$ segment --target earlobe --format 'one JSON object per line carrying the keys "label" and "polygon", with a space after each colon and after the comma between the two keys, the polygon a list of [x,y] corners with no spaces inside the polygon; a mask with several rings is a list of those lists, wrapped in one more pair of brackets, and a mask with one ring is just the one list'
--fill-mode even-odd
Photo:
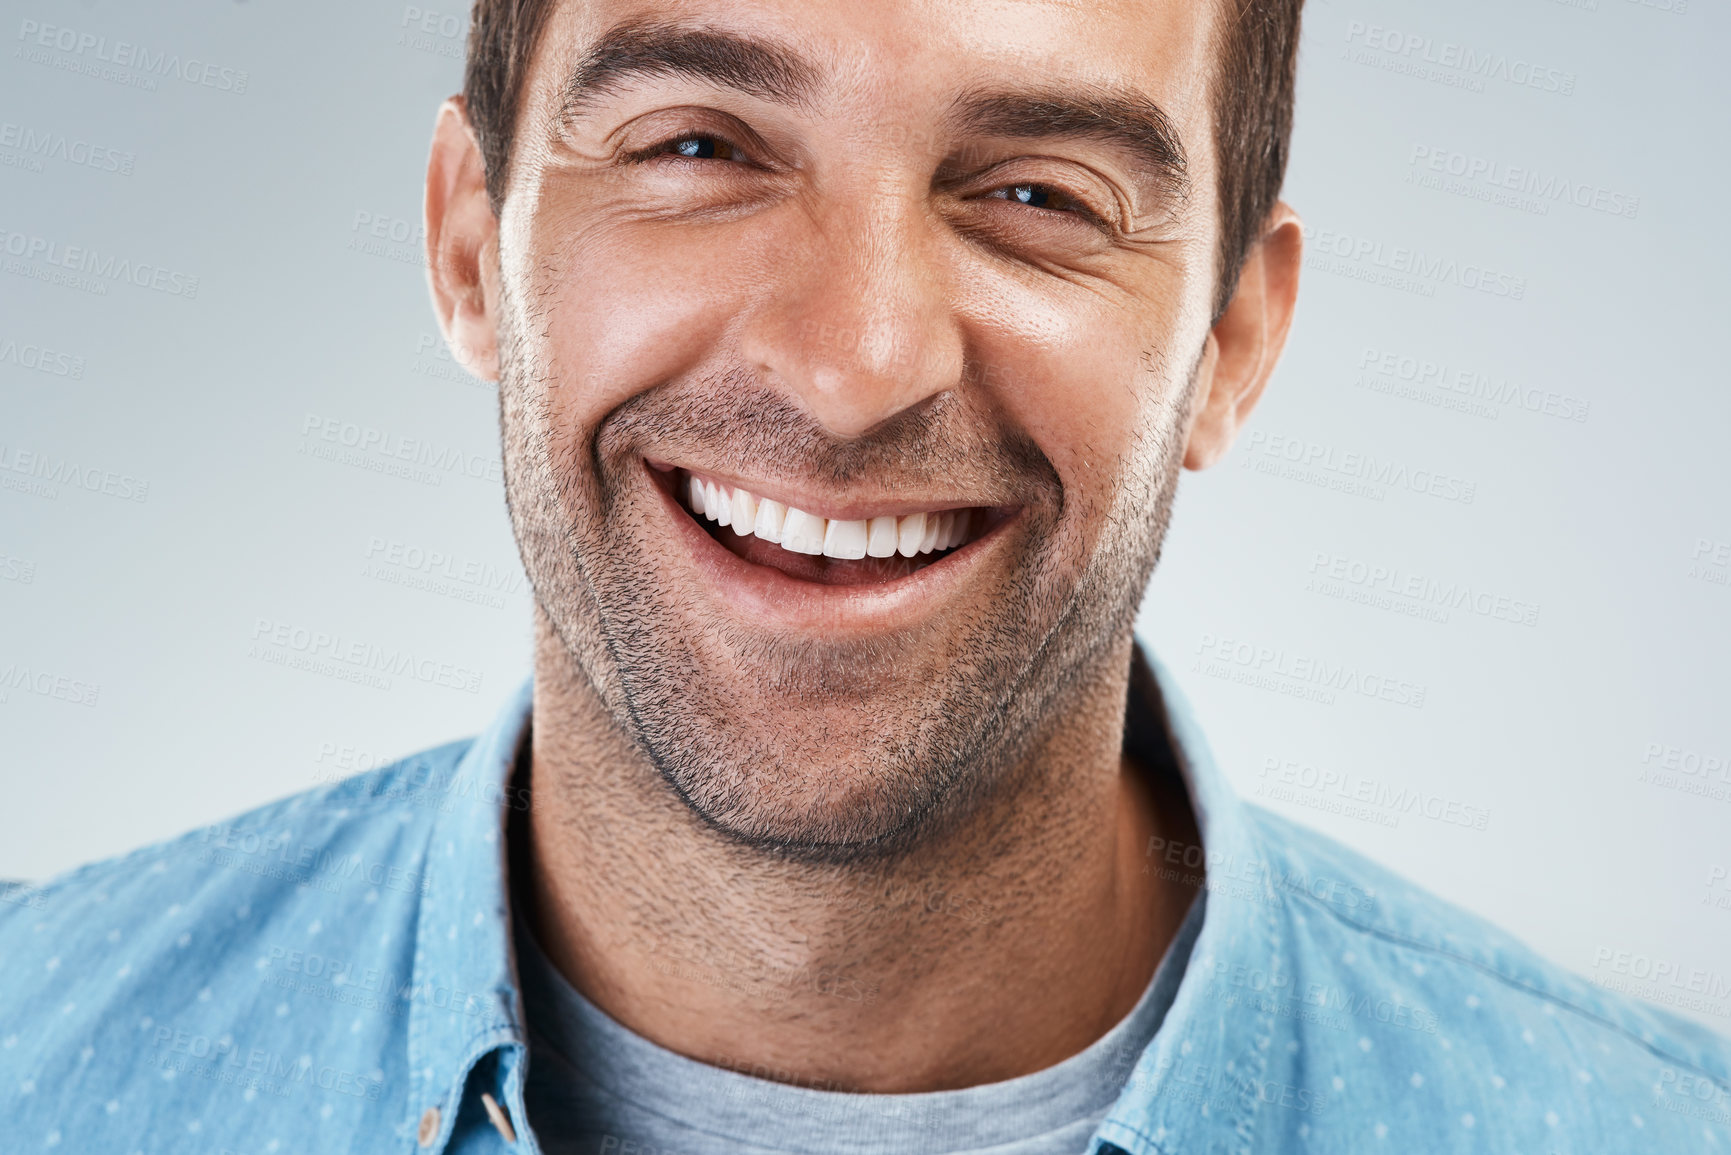
{"label": "earlobe", "polygon": [[429,288],[440,327],[453,356],[472,374],[492,382],[498,380],[496,301],[489,282],[495,258],[499,226],[487,196],[484,162],[459,95],[446,100],[439,110],[428,163],[424,207]]}
{"label": "earlobe", "polygon": [[1184,466],[1193,470],[1208,468],[1226,454],[1262,394],[1283,350],[1295,309],[1302,258],[1302,225],[1296,213],[1282,201],[1270,215],[1268,227],[1246,258],[1232,299],[1211,332],[1198,371]]}

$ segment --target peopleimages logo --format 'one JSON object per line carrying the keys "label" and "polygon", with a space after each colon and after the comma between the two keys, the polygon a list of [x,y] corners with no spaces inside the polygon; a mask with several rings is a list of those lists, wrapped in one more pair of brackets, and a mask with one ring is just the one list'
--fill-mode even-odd
{"label": "peopleimages logo", "polygon": [[58,351],[43,345],[26,342],[22,343],[15,339],[0,337],[0,364],[12,364],[22,368],[60,377],[83,378],[86,358],[62,351]]}
{"label": "peopleimages logo", "polygon": [[27,50],[53,49],[79,63],[92,62],[143,74],[147,78],[177,78],[189,84],[240,94],[246,91],[249,79],[247,71],[203,61],[166,50],[157,50],[125,40],[117,40],[63,26],[22,19],[17,38]]}
{"label": "peopleimages logo", "polygon": [[1304,238],[1308,253],[1305,266],[1432,297],[1439,283],[1514,301],[1523,300],[1528,286],[1527,278],[1479,264],[1403,246],[1392,246],[1373,238],[1326,229],[1305,229]]}
{"label": "peopleimages logo", "polygon": [[0,550],[0,580],[17,582],[21,584],[34,584],[37,566],[35,561],[15,556]]}
{"label": "peopleimages logo", "polygon": [[[52,499],[58,496],[58,487],[62,485],[124,500],[143,502],[148,499],[149,481],[82,463],[66,456],[56,457],[50,453],[23,449],[0,442],[0,487],[25,490]],[[30,479],[27,487],[19,478]]]}
{"label": "peopleimages logo", "polygon": [[1429,390],[1473,414],[1495,417],[1496,410],[1486,406],[1517,407],[1532,413],[1584,423],[1591,408],[1590,401],[1555,391],[1532,388],[1472,368],[1452,366],[1443,361],[1365,346],[1360,354],[1358,364],[1362,376],[1354,384],[1374,391],[1406,396],[1410,390]]}
{"label": "peopleimages logo", "polygon": [[1731,999],[1731,976],[1708,968],[1688,965],[1677,960],[1601,946],[1595,950],[1590,981],[1603,988],[1625,993],[1633,993],[1650,1001],[1689,1011],[1726,1015],[1725,1000]]}
{"label": "peopleimages logo", "polygon": [[1527,626],[1536,626],[1540,607],[1532,602],[1483,589],[1476,589],[1469,583],[1443,580],[1394,565],[1378,564],[1354,557],[1313,550],[1309,571],[1312,576],[1311,588],[1328,596],[1342,596],[1341,592],[1328,587],[1326,583],[1334,583],[1443,610],[1461,609],[1485,618]]}
{"label": "peopleimages logo", "polygon": [[1203,632],[1195,650],[1192,671],[1325,704],[1333,704],[1335,691],[1416,709],[1424,707],[1428,687],[1386,673],[1287,650]]}
{"label": "peopleimages logo", "polygon": [[[1540,203],[1541,216],[1547,203],[1560,202],[1608,215],[1634,219],[1641,203],[1638,197],[1587,182],[1582,182],[1527,166],[1511,165],[1496,159],[1436,146],[1418,144],[1413,147],[1409,162],[1411,170],[1455,178],[1468,184],[1484,185],[1489,192],[1504,191],[1532,198]],[[1523,207],[1517,203],[1511,202],[1512,207]]]}
{"label": "peopleimages logo", "polygon": [[399,45],[460,61],[464,58],[464,44],[469,28],[468,13],[442,12],[424,9],[414,5],[406,5],[403,10],[397,41]]}
{"label": "peopleimages logo", "polygon": [[[1264,759],[1256,794],[1267,796],[1277,787],[1285,787],[1326,796],[1345,803],[1355,803],[1371,810],[1386,812],[1387,821],[1371,818],[1382,825],[1397,826],[1401,815],[1412,814],[1443,823],[1481,830],[1488,827],[1489,810],[1405,785],[1398,786],[1354,773],[1269,756]],[[1301,797],[1288,797],[1289,801],[1319,809],[1330,810]]]}
{"label": "peopleimages logo", "polygon": [[1407,467],[1404,463],[1359,452],[1340,450],[1333,445],[1256,429],[1246,443],[1246,451],[1241,460],[1245,467],[1381,500],[1387,489],[1403,490],[1469,505],[1475,500],[1477,485],[1474,481],[1428,469]]}
{"label": "peopleimages logo", "polygon": [[254,621],[248,657],[389,690],[391,677],[404,676],[423,683],[470,693],[479,693],[483,677],[482,672],[457,663],[439,660],[398,647],[388,646],[262,616]]}
{"label": "peopleimages logo", "polygon": [[307,412],[301,425],[301,454],[378,472],[390,473],[427,484],[439,485],[447,474],[488,482],[502,482],[502,461],[489,455],[383,430],[334,417]]}
{"label": "peopleimages logo", "polygon": [[[199,286],[199,277],[145,261],[137,261],[86,246],[66,245],[46,237],[15,231],[0,226],[0,253],[18,261],[8,261],[6,271],[35,276],[31,268],[36,262],[71,273],[78,282],[74,287],[106,294],[106,282],[128,283],[138,287],[188,299],[196,299]],[[51,275],[42,279],[62,279]]]}
{"label": "peopleimages logo", "polygon": [[[134,154],[50,130],[42,130],[8,121],[0,121],[0,149],[12,150],[20,156],[34,161],[57,160],[68,164],[124,175],[132,175],[136,159]],[[39,162],[34,171],[42,170]]]}
{"label": "peopleimages logo", "polygon": [[1566,96],[1575,93],[1576,74],[1492,50],[1487,50],[1355,20],[1347,22],[1346,44],[1386,55],[1387,60],[1364,59],[1356,62],[1380,65],[1395,73],[1408,71],[1425,79],[1431,78],[1420,66],[1427,66],[1456,74],[1459,78],[1473,82],[1481,92],[1483,81],[1498,81]]}
{"label": "peopleimages logo", "polygon": [[10,691],[20,691],[88,707],[97,706],[101,685],[16,662],[10,662],[0,668],[0,702],[5,701]]}
{"label": "peopleimages logo", "polygon": [[363,576],[499,609],[506,607],[506,597],[519,595],[526,587],[526,579],[519,565],[499,566],[477,559],[461,557],[450,552],[374,535],[369,542],[362,571]]}
{"label": "peopleimages logo", "polygon": [[1685,576],[1721,586],[1731,585],[1731,541],[1719,540],[1707,537],[1698,537],[1691,558],[1691,564]]}

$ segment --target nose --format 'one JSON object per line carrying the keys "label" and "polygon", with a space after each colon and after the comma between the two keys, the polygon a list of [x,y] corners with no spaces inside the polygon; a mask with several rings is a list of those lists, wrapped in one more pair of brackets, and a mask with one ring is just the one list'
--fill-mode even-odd
{"label": "nose", "polygon": [[873,190],[806,211],[799,230],[773,265],[773,278],[741,332],[741,355],[773,385],[786,389],[818,423],[838,437],[854,437],[932,396],[959,384],[963,368],[963,342],[945,260],[943,231],[919,196]]}

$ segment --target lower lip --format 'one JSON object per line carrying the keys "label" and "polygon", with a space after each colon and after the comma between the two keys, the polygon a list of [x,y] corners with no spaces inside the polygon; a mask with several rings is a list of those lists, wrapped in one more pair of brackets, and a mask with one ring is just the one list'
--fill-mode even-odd
{"label": "lower lip", "polygon": [[723,602],[754,623],[773,623],[787,628],[821,630],[829,634],[866,633],[910,625],[932,614],[978,576],[991,558],[1000,551],[1008,528],[1020,521],[1020,511],[1006,518],[978,538],[906,576],[875,584],[833,585],[796,579],[772,567],[755,564],[735,555],[700,526],[667,485],[656,479],[657,470],[645,461],[644,468],[672,527],[672,540],[691,561],[700,579],[717,590]]}

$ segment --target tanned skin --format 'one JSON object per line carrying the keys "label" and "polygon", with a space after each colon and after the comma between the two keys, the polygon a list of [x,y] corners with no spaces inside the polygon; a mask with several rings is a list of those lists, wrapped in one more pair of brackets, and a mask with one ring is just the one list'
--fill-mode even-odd
{"label": "tanned skin", "polygon": [[[425,188],[432,294],[447,341],[500,388],[507,499],[536,604],[529,839],[533,929],[557,967],[608,1015],[690,1058],[833,1089],[903,1093],[964,1087],[1032,1073],[1080,1052],[1133,1008],[1195,895],[1144,867],[1149,837],[1196,841],[1189,800],[1148,780],[1121,752],[1133,617],[1158,555],[1181,465],[1200,470],[1224,455],[1267,383],[1293,318],[1301,227],[1284,203],[1272,214],[1223,315],[1213,316],[1219,229],[1212,136],[1215,12],[1189,0],[844,0],[567,0],[551,15],[528,75],[499,213],[460,97],[440,109]],[[689,470],[838,519],[966,507],[990,511],[988,532],[933,563],[816,560],[700,522],[681,505]],[[1161,123],[1179,144],[1181,163],[1152,145]]]}

